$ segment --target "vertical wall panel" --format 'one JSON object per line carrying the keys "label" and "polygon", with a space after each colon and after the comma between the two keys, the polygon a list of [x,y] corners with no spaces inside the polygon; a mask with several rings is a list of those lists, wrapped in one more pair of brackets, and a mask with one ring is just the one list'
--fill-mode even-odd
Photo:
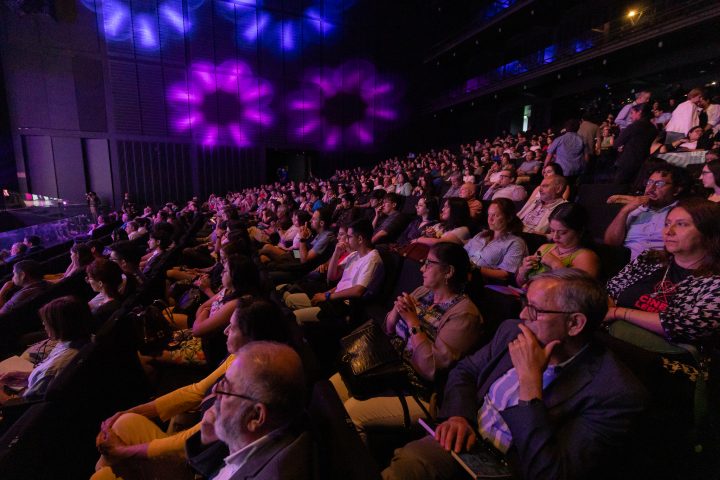
{"label": "vertical wall panel", "polygon": [[54,197],[58,196],[55,171],[53,160],[52,142],[50,136],[23,136],[23,145],[25,153],[29,192],[36,194],[46,195]]}
{"label": "vertical wall panel", "polygon": [[114,197],[109,146],[107,139],[86,139],[83,141],[84,147],[85,167],[88,189],[97,193],[104,204],[110,203]]}
{"label": "vertical wall panel", "polygon": [[80,138],[73,138],[55,137],[51,139],[55,166],[56,180],[59,197],[75,203],[81,203],[84,201],[86,181],[81,140]]}

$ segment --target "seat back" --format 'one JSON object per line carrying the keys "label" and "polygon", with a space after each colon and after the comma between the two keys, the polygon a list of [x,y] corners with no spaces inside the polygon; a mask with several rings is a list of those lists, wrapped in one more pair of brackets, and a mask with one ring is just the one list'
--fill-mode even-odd
{"label": "seat back", "polygon": [[593,220],[587,223],[592,238],[599,242],[603,239],[605,231],[622,207],[622,205],[616,204],[607,204],[607,200],[611,195],[620,194],[625,194],[628,190],[628,185],[616,184],[581,184],[578,188],[578,193],[576,198],[576,202],[585,208],[588,214],[588,218]]}
{"label": "seat back", "polygon": [[320,478],[351,480],[361,480],[380,479],[380,469],[361,440],[338,395],[330,382],[325,379],[314,384],[311,400],[308,409],[319,445],[319,457]]}

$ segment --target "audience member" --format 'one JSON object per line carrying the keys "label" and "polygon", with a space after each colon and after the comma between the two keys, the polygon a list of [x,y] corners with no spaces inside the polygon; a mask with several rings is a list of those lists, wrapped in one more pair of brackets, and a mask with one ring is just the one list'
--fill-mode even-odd
{"label": "audience member", "polygon": [[418,401],[427,409],[433,381],[472,349],[480,338],[482,331],[482,319],[476,307],[468,297],[462,293],[468,276],[469,262],[467,254],[460,245],[449,243],[439,243],[432,247],[422,268],[424,284],[410,293],[404,292],[396,301],[392,310],[386,315],[385,332],[396,339],[404,357],[411,364],[417,382],[428,387],[417,402],[407,393],[404,403],[396,396],[384,396],[362,400],[353,398],[340,375],[334,375],[331,380],[360,434],[365,437],[367,428],[382,426],[403,426],[405,407],[414,422],[423,414]]}
{"label": "audience member", "polygon": [[532,255],[525,257],[517,271],[516,278],[518,285],[524,285],[534,276],[552,270],[566,268],[574,268],[583,271],[595,279],[598,275],[600,268],[600,259],[588,246],[587,230],[588,218],[587,211],[580,205],[573,203],[563,203],[555,208],[549,217],[550,232],[549,236],[553,243],[544,244]]}
{"label": "audience member", "polygon": [[621,320],[635,325],[675,342],[696,342],[704,338],[717,335],[720,330],[720,224],[720,206],[705,199],[690,198],[679,201],[669,212],[662,228],[664,250],[646,250],[607,283],[613,305],[606,316],[607,321]]}
{"label": "audience member", "polygon": [[432,245],[439,242],[451,242],[461,245],[470,238],[470,231],[468,225],[470,224],[469,209],[466,201],[457,197],[453,197],[445,199],[440,216],[440,222],[428,228],[422,236],[412,242],[427,245]]}
{"label": "audience member", "polygon": [[617,459],[634,430],[638,418],[644,407],[646,394],[636,378],[593,338],[593,334],[607,312],[606,292],[597,282],[578,270],[562,269],[538,275],[531,280],[520,321],[510,320],[503,323],[490,343],[458,364],[450,373],[434,438],[426,437],[397,450],[390,467],[382,473],[385,480],[397,479],[460,478],[464,472],[447,451],[464,452],[479,441],[505,455],[512,469],[522,478],[611,478],[617,475]]}
{"label": "audience member", "polygon": [[43,278],[42,265],[38,262],[34,260],[22,260],[14,264],[12,279],[6,282],[0,290],[0,314],[8,313],[16,308],[24,302],[29,300],[38,295],[47,289],[49,285]]}
{"label": "audience member", "polygon": [[706,92],[701,88],[693,88],[687,95],[687,100],[681,103],[673,110],[672,115],[665,127],[666,135],[666,143],[670,143],[676,140],[684,138],[688,131],[694,126],[699,124],[699,113],[698,106]]}
{"label": "audience member", "polygon": [[523,230],[523,225],[517,216],[513,202],[505,198],[498,198],[490,202],[487,219],[488,229],[480,232],[463,246],[468,253],[470,261],[479,268],[484,279],[489,283],[506,283],[512,274],[516,272],[527,252],[527,247],[523,239],[517,235]]}
{"label": "audience member", "polygon": [[[233,312],[230,323],[225,330],[227,351],[230,355],[211,374],[198,382],[175,390],[148,402],[117,413],[103,422],[97,440],[102,456],[92,480],[113,479],[128,467],[127,462],[135,463],[141,469],[161,475],[166,462],[185,462],[185,442],[201,431],[199,422],[187,429],[172,433],[163,432],[152,420],[156,418],[166,422],[177,415],[199,409],[206,412],[217,400],[212,391],[217,382],[226,374],[228,367],[235,359],[235,354],[245,345],[251,342],[267,340],[288,343],[290,339],[289,328],[278,307],[266,301],[257,301],[244,308],[238,308]],[[140,459],[147,459],[152,462],[140,463]]]}
{"label": "audience member", "polygon": [[[22,392],[22,397],[34,400],[42,399],[50,383],[73,359],[82,347],[90,341],[90,336],[92,321],[89,310],[86,304],[74,297],[66,296],[52,300],[39,309],[39,315],[42,321],[45,332],[48,338],[46,342],[51,343],[55,346],[48,349],[47,356],[35,366],[27,378],[27,386]],[[0,404],[5,402],[11,397],[0,389]],[[16,372],[16,376],[21,376],[20,372]]]}
{"label": "audience member", "polygon": [[470,218],[475,221],[479,220],[482,212],[482,202],[476,198],[476,187],[474,183],[468,183],[463,183],[459,191],[459,197],[465,200],[468,205]]}
{"label": "audience member", "polygon": [[657,135],[656,127],[650,121],[650,112],[647,102],[631,107],[629,116],[632,122],[628,127],[623,129],[617,139],[614,140],[614,147],[620,151],[616,161],[615,182],[619,184],[627,184],[632,182],[637,175],[642,164],[648,156],[651,144]]}
{"label": "audience member", "polygon": [[400,236],[397,243],[400,245],[406,245],[421,236],[427,228],[431,227],[438,222],[439,212],[439,204],[437,198],[433,196],[421,196],[418,200],[415,207],[417,218],[411,222]]}
{"label": "audience member", "polygon": [[394,193],[390,192],[386,194],[380,207],[376,208],[376,214],[372,224],[374,231],[372,239],[373,243],[391,243],[395,241],[404,230],[404,221],[402,215],[399,211],[400,201],[400,197]]}
{"label": "audience member", "polygon": [[[584,172],[586,164],[589,160],[589,152],[586,148],[582,137],[577,134],[579,124],[577,120],[572,119],[566,122],[565,127],[565,133],[554,140],[550,145],[547,151],[547,156],[545,160],[545,166],[553,162],[560,165],[566,177],[573,179]],[[567,183],[574,183],[572,180]]]}
{"label": "audience member", "polygon": [[720,202],[720,160],[713,160],[706,163],[703,167],[700,175],[700,179],[704,188],[711,190],[711,192],[707,198],[711,201],[716,202]]}
{"label": "audience member", "polygon": [[606,230],[604,240],[606,244],[617,246],[623,245],[631,250],[631,259],[634,259],[644,251],[650,249],[658,250],[663,248],[662,230],[667,214],[675,205],[679,197],[687,191],[688,177],[684,169],[672,166],[659,166],[653,170],[647,182],[644,196],[630,197],[630,201],[621,209]]}
{"label": "audience member", "polygon": [[523,187],[514,183],[517,177],[516,171],[511,168],[505,168],[500,173],[498,182],[492,185],[485,193],[483,197],[484,200],[489,200],[502,198],[506,198],[513,201],[524,201],[527,197],[527,193],[524,187]]}
{"label": "audience member", "polygon": [[631,103],[624,105],[613,122],[622,130],[634,122],[630,115],[630,111],[632,107],[648,103],[652,94],[648,91],[640,91],[635,94],[635,100]]}
{"label": "audience member", "polygon": [[[372,226],[367,220],[361,219],[350,224],[347,231],[347,242],[338,241],[329,263],[328,272],[328,277],[335,277],[337,269],[342,267],[342,277],[336,286],[326,291],[317,293],[311,299],[306,293],[285,293],[283,298],[287,306],[294,310],[295,317],[300,324],[318,321],[318,317],[321,312],[327,316],[334,319],[345,318],[348,311],[348,299],[370,298],[378,292],[384,276],[384,269],[382,259],[372,243]],[[340,261],[341,256],[349,251],[349,254]]]}
{"label": "audience member", "polygon": [[563,196],[567,186],[567,182],[564,177],[556,175],[552,175],[544,178],[538,188],[537,197],[533,198],[531,197],[517,215],[523,223],[525,232],[539,234],[546,234],[549,228],[549,217],[553,210],[559,205],[566,202]]}

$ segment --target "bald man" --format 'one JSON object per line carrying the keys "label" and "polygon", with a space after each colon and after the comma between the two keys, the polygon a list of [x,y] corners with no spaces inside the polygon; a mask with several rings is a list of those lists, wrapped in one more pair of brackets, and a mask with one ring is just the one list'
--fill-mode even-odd
{"label": "bald man", "polygon": [[466,200],[468,204],[469,209],[471,218],[474,220],[478,219],[482,210],[482,202],[475,198],[476,190],[476,186],[472,183],[467,182],[463,184],[460,188],[459,193],[459,197]]}
{"label": "bald man", "polygon": [[203,444],[219,440],[227,444],[230,453],[224,460],[224,465],[212,479],[219,480],[253,479],[257,480],[284,479],[310,479],[312,475],[312,441],[309,433],[298,426],[299,420],[304,410],[305,382],[301,360],[295,351],[286,345],[270,342],[251,342],[236,352],[236,358],[228,369],[225,378],[218,383],[215,389],[217,400],[212,408],[203,417],[201,432]]}

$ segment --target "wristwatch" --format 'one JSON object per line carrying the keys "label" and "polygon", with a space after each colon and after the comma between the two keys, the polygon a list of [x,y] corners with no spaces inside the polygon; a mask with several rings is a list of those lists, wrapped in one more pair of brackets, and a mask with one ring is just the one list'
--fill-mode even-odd
{"label": "wristwatch", "polygon": [[518,402],[517,406],[521,407],[525,407],[537,404],[542,403],[542,400],[538,398],[532,398],[534,399],[526,400],[518,400]]}
{"label": "wristwatch", "polygon": [[332,298],[331,297],[332,292],[328,291],[326,292],[325,293],[325,297],[326,301],[328,301]]}

